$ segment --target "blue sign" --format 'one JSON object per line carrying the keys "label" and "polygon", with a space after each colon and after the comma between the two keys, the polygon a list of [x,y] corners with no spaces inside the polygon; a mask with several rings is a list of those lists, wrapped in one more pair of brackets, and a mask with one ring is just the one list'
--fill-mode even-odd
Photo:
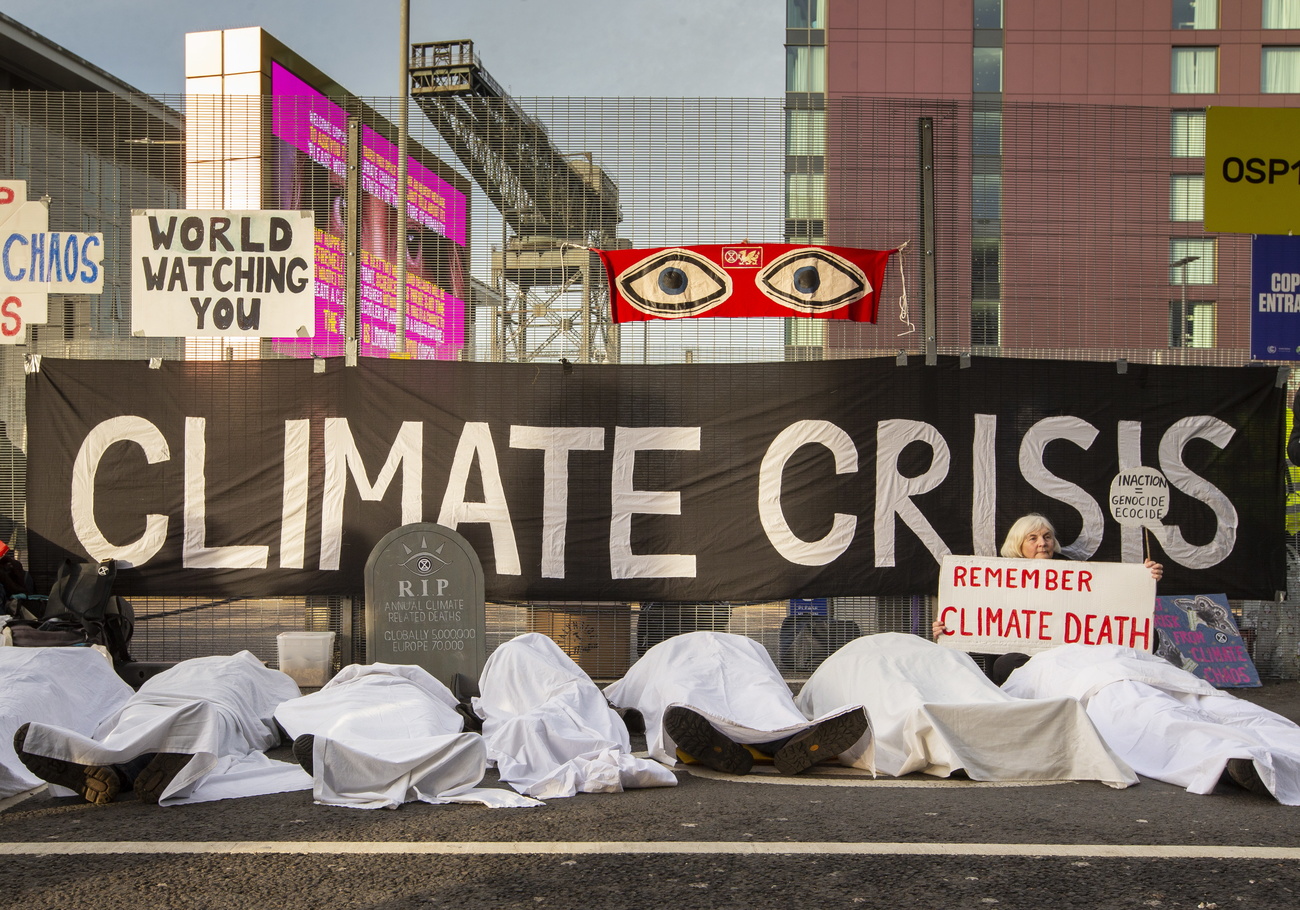
{"label": "blue sign", "polygon": [[1219,688],[1261,686],[1260,680],[1246,644],[1235,623],[1226,596],[1221,593],[1183,596],[1157,596],[1155,610],[1155,624],[1160,633],[1156,654],[1192,673]]}
{"label": "blue sign", "polygon": [[789,603],[788,615],[795,616],[805,615],[820,616],[824,617],[828,616],[828,598],[801,598],[799,599],[791,599]]}
{"label": "blue sign", "polygon": [[1300,236],[1280,235],[1254,235],[1252,245],[1251,320],[1251,359],[1300,361]]}

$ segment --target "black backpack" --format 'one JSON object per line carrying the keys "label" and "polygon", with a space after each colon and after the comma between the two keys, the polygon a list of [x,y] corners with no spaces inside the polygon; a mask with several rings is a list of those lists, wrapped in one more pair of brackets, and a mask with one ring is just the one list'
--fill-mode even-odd
{"label": "black backpack", "polygon": [[116,560],[108,559],[89,564],[65,558],[46,601],[27,599],[18,613],[18,621],[10,624],[15,644],[32,646],[94,644],[105,646],[116,662],[131,662],[128,646],[134,629],[134,611],[128,600],[110,594],[116,574]]}

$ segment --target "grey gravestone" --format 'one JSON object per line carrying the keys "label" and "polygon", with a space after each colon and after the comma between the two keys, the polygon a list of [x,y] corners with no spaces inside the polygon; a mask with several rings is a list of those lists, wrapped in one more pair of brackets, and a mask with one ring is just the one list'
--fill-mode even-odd
{"label": "grey gravestone", "polygon": [[447,527],[425,522],[405,525],[385,535],[370,553],[365,570],[366,624],[366,658],[371,662],[420,665],[449,687],[457,671],[477,681],[486,659],[485,630],[484,577],[478,555],[461,535]]}

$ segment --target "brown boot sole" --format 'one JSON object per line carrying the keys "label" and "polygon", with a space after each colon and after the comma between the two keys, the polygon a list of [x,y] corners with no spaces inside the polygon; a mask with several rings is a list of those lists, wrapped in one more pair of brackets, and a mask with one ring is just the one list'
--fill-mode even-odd
{"label": "brown boot sole", "polygon": [[95,805],[105,805],[113,801],[121,789],[121,778],[112,766],[85,765],[26,752],[24,746],[30,724],[24,724],[14,733],[14,750],[26,768],[42,780],[73,790],[85,800]]}

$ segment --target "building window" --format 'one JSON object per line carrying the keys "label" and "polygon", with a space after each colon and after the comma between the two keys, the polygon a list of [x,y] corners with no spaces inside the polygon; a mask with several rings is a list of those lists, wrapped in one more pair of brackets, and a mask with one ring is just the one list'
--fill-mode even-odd
{"label": "building window", "polygon": [[1001,188],[1001,175],[975,175],[971,178],[973,183],[972,214],[973,218],[978,221],[996,220],[1000,219]]}
{"label": "building window", "polygon": [[786,112],[786,154],[790,156],[825,156],[825,111],[790,110]]}
{"label": "building window", "polygon": [[825,28],[824,11],[824,0],[787,0],[787,28],[820,29]]}
{"label": "building window", "polygon": [[1191,47],[1174,47],[1172,51],[1172,69],[1171,92],[1177,94],[1209,94],[1217,91],[1217,48]]}
{"label": "building window", "polygon": [[[1211,238],[1170,238],[1170,253],[1169,284],[1174,285],[1212,285],[1216,283],[1215,240]],[[1174,265],[1190,258],[1194,257],[1184,264]]]}
{"label": "building window", "polygon": [[1000,156],[1002,152],[1002,112],[998,110],[977,110],[973,111],[973,151],[975,155]]}
{"label": "building window", "polygon": [[1201,110],[1171,111],[1171,156],[1177,158],[1203,158],[1205,154],[1205,112]]}
{"label": "building window", "polygon": [[1170,221],[1193,221],[1198,222],[1203,220],[1204,187],[1204,177],[1199,174],[1194,175],[1176,174],[1170,176]]}
{"label": "building window", "polygon": [[1218,0],[1172,0],[1172,28],[1177,29],[1218,29]]}
{"label": "building window", "polygon": [[826,48],[822,46],[790,46],[786,48],[787,66],[786,90],[790,92],[813,93],[825,93],[825,56]]}
{"label": "building window", "polygon": [[971,282],[973,298],[1000,299],[1000,242],[995,239],[977,239],[972,241]]}
{"label": "building window", "polygon": [[1213,348],[1215,344],[1215,305],[1214,301],[1188,300],[1180,300],[1170,301],[1170,332],[1169,345],[1173,348]]}
{"label": "building window", "polygon": [[973,91],[977,93],[1000,93],[1002,89],[1002,72],[1003,52],[1001,48],[977,47],[974,49],[973,76]]}
{"label": "building window", "polygon": [[786,176],[787,190],[786,206],[788,219],[824,219],[826,207],[825,188],[825,176],[821,175],[790,174]]}
{"label": "building window", "polygon": [[1300,29],[1300,0],[1263,0],[1262,15],[1262,27],[1266,29]]}
{"label": "building window", "polygon": [[1261,55],[1261,93],[1300,93],[1300,47],[1263,47]]}
{"label": "building window", "polygon": [[982,301],[976,300],[972,302],[971,321],[971,345],[994,346],[1000,344],[1000,305],[998,301]]}
{"label": "building window", "polygon": [[974,0],[974,28],[981,29],[1001,29],[1003,25],[1003,13],[1001,0]]}

